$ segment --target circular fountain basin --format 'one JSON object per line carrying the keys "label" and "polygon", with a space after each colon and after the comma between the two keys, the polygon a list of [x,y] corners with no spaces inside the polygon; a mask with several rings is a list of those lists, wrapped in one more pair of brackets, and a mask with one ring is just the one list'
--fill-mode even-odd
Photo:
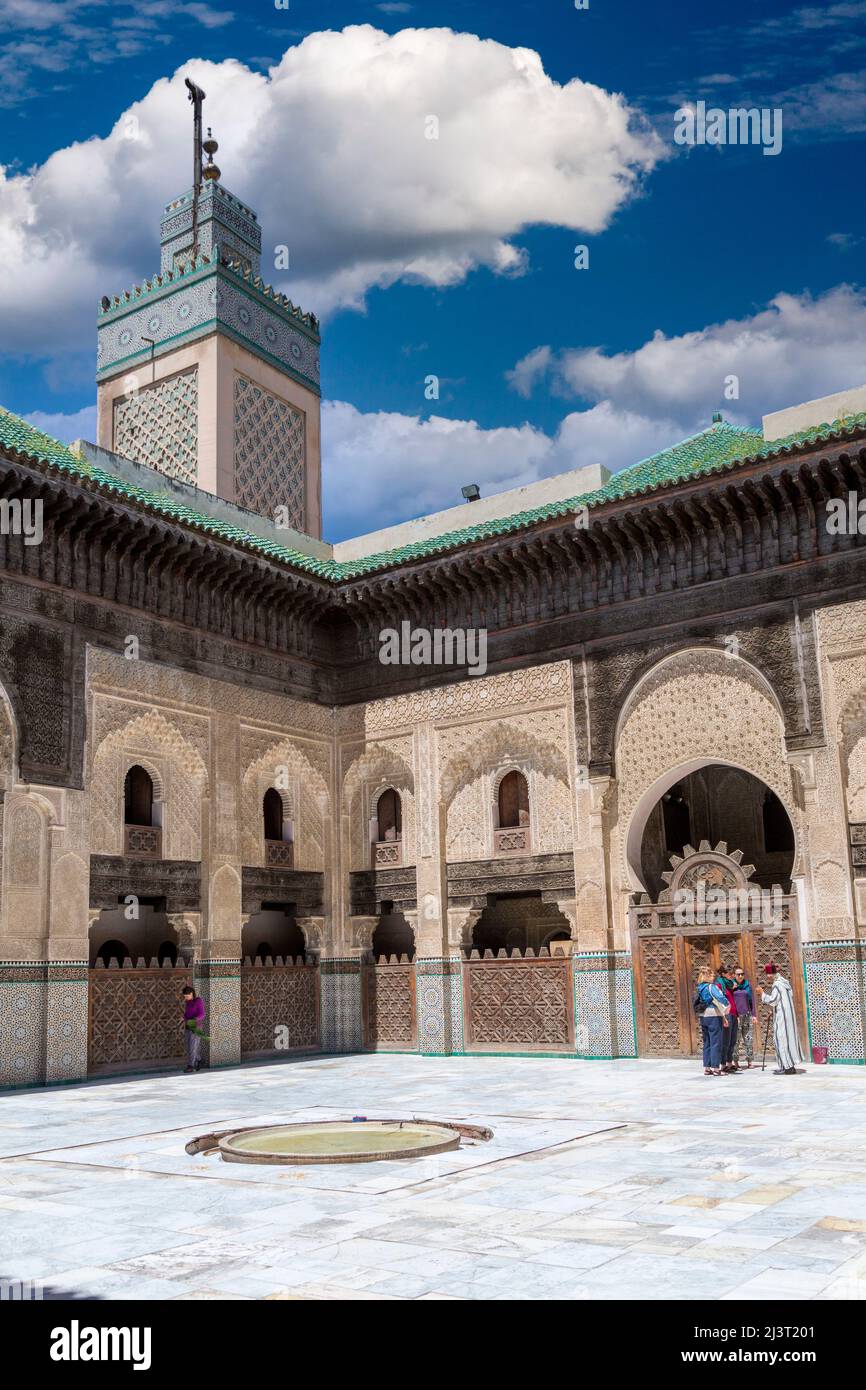
{"label": "circular fountain basin", "polygon": [[311,1164],[361,1162],[423,1157],[459,1148],[460,1130],[444,1124],[418,1121],[371,1121],[343,1121],[303,1123],[271,1126],[224,1135],[217,1141],[222,1160],[229,1162],[306,1165]]}

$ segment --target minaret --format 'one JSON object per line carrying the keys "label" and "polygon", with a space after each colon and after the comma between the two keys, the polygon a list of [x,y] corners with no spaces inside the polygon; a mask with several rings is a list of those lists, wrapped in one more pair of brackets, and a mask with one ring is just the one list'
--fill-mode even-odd
{"label": "minaret", "polygon": [[98,321],[98,445],[317,538],[321,535],[319,322],[264,282],[260,274],[261,232],[255,213],[223,187],[213,157],[219,147],[211,135],[201,141],[201,90],[187,80],[195,115],[193,188],[166,206],[161,223],[161,273],[119,296],[103,298]]}

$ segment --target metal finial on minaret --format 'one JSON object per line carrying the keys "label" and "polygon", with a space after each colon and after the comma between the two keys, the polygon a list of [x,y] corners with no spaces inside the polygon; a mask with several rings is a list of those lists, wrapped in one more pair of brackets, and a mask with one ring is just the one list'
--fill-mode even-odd
{"label": "metal finial on minaret", "polygon": [[218,181],[221,175],[219,167],[214,163],[213,156],[219,148],[217,141],[213,138],[210,126],[208,129],[208,137],[203,144],[203,148],[207,156],[207,163],[202,172],[203,178],[209,181],[214,182]]}
{"label": "metal finial on minaret", "polygon": [[187,77],[185,83],[194,112],[194,160],[193,183],[192,236],[192,259],[194,264],[198,253],[198,206],[202,183],[202,104],[207,94]]}

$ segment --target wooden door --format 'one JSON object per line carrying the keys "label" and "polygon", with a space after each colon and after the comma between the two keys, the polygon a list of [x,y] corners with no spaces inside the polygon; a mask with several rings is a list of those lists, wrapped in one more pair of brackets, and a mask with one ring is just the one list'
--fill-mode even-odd
{"label": "wooden door", "polygon": [[[793,931],[789,928],[777,931],[758,931],[746,933],[747,954],[744,966],[753,988],[757,1010],[755,1026],[755,1051],[762,1050],[766,1028],[768,1011],[762,1004],[758,990],[766,985],[765,965],[773,961],[792,986],[797,1025],[801,1046],[807,1052],[809,1036],[807,1025],[802,969],[799,952]],[[772,1057],[772,1039],[770,1039],[768,1056]]]}
{"label": "wooden door", "polygon": [[636,991],[638,1042],[640,1055],[683,1055],[689,1045],[683,1033],[685,981],[681,938],[674,935],[643,936],[639,943]]}

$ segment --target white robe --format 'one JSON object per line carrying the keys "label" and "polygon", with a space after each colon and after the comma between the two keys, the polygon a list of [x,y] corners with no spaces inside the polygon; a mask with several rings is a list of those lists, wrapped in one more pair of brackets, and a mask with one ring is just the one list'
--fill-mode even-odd
{"label": "white robe", "polygon": [[797,1062],[805,1060],[800,1045],[797,1029],[792,987],[789,981],[781,976],[777,976],[776,981],[771,990],[763,993],[763,1002],[773,1009],[773,1034],[775,1051],[779,1067],[785,1071],[795,1067]]}

